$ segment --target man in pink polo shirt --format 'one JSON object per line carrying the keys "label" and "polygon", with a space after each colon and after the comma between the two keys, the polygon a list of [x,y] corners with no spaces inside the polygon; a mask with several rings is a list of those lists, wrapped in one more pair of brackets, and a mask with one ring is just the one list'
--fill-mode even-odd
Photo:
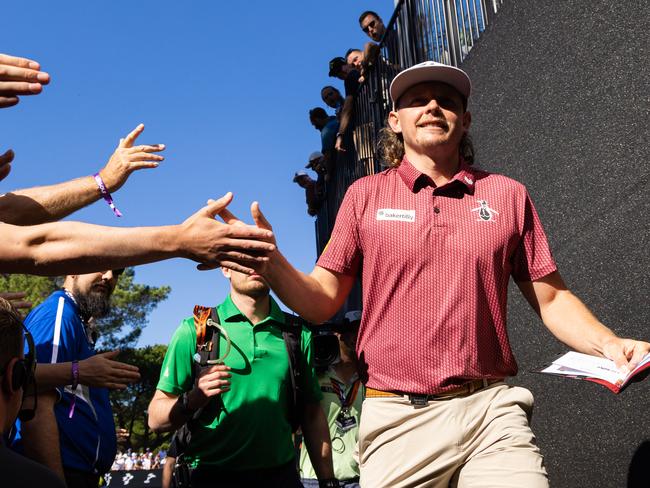
{"label": "man in pink polo shirt", "polygon": [[[360,271],[363,285],[363,315],[356,348],[367,389],[360,422],[359,443],[361,485],[373,488],[407,486],[548,487],[542,456],[528,423],[534,399],[527,389],[505,385],[503,378],[517,374],[517,365],[509,344],[506,326],[507,288],[511,276],[550,331],[573,350],[613,359],[620,368],[633,367],[650,349],[650,343],[620,338],[598,321],[580,300],[568,290],[558,272],[539,218],[525,187],[512,179],[472,168],[473,150],[467,134],[472,118],[466,107],[472,84],[461,69],[427,61],[401,72],[392,82],[390,92],[393,103],[382,145],[390,170],[358,180],[347,190],[329,243],[309,276],[294,269],[277,249],[259,271],[286,305],[313,323],[324,322],[341,307]],[[271,228],[256,204],[252,206],[253,217],[260,227]]]}

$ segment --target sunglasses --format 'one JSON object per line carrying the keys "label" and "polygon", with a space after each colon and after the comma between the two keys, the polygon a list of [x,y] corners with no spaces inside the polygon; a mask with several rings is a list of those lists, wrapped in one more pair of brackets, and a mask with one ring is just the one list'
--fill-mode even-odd
{"label": "sunglasses", "polygon": [[376,20],[372,20],[367,26],[362,28],[363,32],[367,34],[371,28],[374,29],[376,24]]}

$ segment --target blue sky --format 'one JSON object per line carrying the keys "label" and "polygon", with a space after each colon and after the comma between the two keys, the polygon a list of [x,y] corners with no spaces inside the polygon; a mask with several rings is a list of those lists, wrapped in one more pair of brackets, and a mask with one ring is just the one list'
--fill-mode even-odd
{"label": "blue sky", "polygon": [[[290,181],[294,172],[303,167],[310,152],[320,148],[320,135],[309,123],[307,113],[313,106],[321,106],[320,87],[331,83],[343,90],[341,82],[327,76],[327,62],[351,47],[361,47],[367,39],[356,23],[361,11],[375,9],[387,22],[393,10],[392,2],[330,0],[326,2],[302,1],[271,2],[161,1],[76,1],[56,2],[37,0],[3,4],[3,28],[0,34],[1,52],[37,59],[52,76],[52,82],[39,97],[25,97],[17,107],[0,111],[0,152],[12,147],[16,154],[11,175],[0,184],[0,191],[58,182],[93,173],[104,165],[120,138],[142,121],[147,126],[139,143],[166,143],[165,160],[158,169],[135,173],[114,198],[124,217],[118,220],[101,201],[73,215],[71,219],[107,225],[134,226],[178,223],[202,206],[207,199],[232,191],[236,197],[230,209],[250,222],[248,210],[251,201],[258,200],[275,229],[280,249],[299,269],[310,272],[315,261],[314,220],[306,214],[303,191]],[[220,271],[198,272],[190,261],[174,260],[136,268],[136,281],[153,285],[171,285],[172,295],[152,315],[139,344],[167,343],[180,320],[190,314],[194,303],[216,304],[224,298],[229,288]]]}

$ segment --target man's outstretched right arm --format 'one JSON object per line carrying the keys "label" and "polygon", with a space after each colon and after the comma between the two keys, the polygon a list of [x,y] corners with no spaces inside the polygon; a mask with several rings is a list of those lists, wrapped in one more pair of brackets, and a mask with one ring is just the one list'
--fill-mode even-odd
{"label": "man's outstretched right arm", "polygon": [[61,222],[24,227],[0,224],[0,272],[37,274],[49,276],[76,273],[86,273],[102,269],[114,269],[153,262],[176,257],[183,257],[211,267],[220,266],[247,273],[268,260],[268,254],[276,248],[267,241],[273,237],[271,232],[254,226],[230,225],[219,222],[213,217],[228,205],[233,195],[229,193],[220,199],[210,203],[179,225],[155,227],[121,228],[106,227],[74,222]]}
{"label": "man's outstretched right arm", "polygon": [[271,256],[263,275],[271,288],[285,305],[305,319],[314,324],[319,324],[331,318],[342,306],[354,283],[354,277],[328,270],[316,265],[310,274],[303,273],[292,266],[277,249]]}
{"label": "man's outstretched right arm", "polygon": [[[269,254],[269,262],[253,263],[256,272],[263,276],[271,288],[283,303],[306,320],[315,324],[319,324],[327,320],[335,314],[343,304],[354,284],[355,276],[335,272],[316,265],[311,274],[306,274],[296,269],[282,254],[277,248]],[[272,227],[261,211],[258,203],[254,202],[251,206],[251,214],[258,228],[272,231]],[[234,225],[245,225],[226,209],[218,212],[225,222]],[[275,245],[275,237],[268,241]]]}

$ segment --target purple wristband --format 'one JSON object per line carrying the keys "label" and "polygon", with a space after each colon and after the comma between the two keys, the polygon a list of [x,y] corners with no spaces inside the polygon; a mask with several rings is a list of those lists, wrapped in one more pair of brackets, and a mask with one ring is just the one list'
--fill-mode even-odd
{"label": "purple wristband", "polygon": [[122,213],[118,210],[113,201],[112,197],[100,175],[99,172],[93,175],[93,176],[103,198],[112,210],[117,217],[122,217]]}
{"label": "purple wristband", "polygon": [[71,387],[72,393],[72,398],[70,406],[69,414],[69,418],[73,417],[75,407],[76,399],[76,390],[78,386],[79,382],[79,364],[76,360],[72,362],[72,383]]}

